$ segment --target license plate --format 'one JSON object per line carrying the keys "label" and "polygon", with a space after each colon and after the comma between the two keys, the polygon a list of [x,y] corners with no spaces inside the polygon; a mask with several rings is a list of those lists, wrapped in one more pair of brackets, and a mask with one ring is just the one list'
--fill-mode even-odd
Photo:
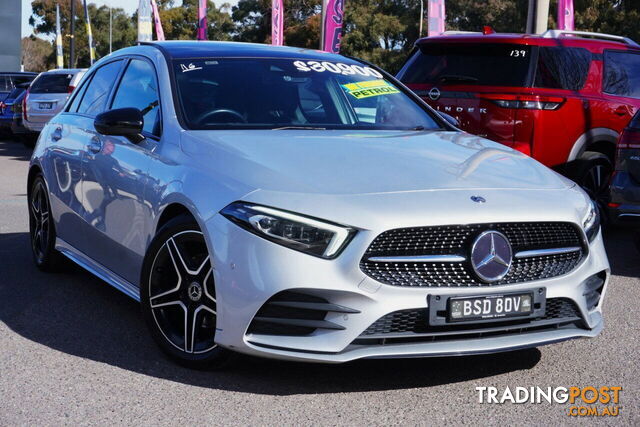
{"label": "license plate", "polygon": [[472,297],[450,298],[448,305],[448,320],[452,322],[495,319],[511,317],[526,316],[530,315],[533,311],[534,302],[532,293],[522,293],[520,294],[510,294],[479,296]]}
{"label": "license plate", "polygon": [[53,103],[51,102],[42,102],[40,103],[39,104],[39,109],[52,109],[53,105]]}

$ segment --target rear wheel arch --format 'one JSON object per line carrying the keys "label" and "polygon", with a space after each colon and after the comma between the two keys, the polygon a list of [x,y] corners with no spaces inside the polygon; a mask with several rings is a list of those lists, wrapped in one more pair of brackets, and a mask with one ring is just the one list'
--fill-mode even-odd
{"label": "rear wheel arch", "polygon": [[567,163],[580,159],[584,153],[588,151],[601,153],[605,155],[613,162],[614,158],[616,144],[619,137],[619,133],[612,129],[606,128],[594,128],[582,134],[574,143],[567,159]]}

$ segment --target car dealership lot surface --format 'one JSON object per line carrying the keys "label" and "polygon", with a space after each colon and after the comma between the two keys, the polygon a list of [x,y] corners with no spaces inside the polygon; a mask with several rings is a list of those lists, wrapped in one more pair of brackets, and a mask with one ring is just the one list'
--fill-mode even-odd
{"label": "car dealership lot surface", "polygon": [[593,340],[576,340],[532,350],[475,357],[392,360],[369,360],[334,366],[279,362],[242,357],[224,372],[196,372],[179,367],[166,360],[145,329],[137,303],[80,269],[63,274],[49,275],[41,273],[32,264],[29,248],[25,182],[30,152],[17,143],[0,140],[0,425],[43,424],[180,424],[184,423],[231,424],[433,424],[437,422],[497,424],[515,423],[544,425],[579,421],[568,416],[569,405],[529,404],[479,405],[477,386],[521,387],[622,386],[620,417],[589,419],[598,423],[640,425],[640,328],[637,321],[640,303],[640,255],[633,246],[630,233],[619,229],[605,236],[613,272],[605,304],[605,332]]}

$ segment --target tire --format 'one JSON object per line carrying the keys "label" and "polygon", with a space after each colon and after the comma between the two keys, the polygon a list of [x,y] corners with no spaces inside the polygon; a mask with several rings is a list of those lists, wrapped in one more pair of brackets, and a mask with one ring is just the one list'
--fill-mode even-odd
{"label": "tire", "polygon": [[573,163],[571,173],[571,178],[587,192],[592,199],[601,205],[605,204],[609,196],[608,188],[611,175],[613,171],[612,163],[608,157],[601,153],[587,151],[578,159]]}
{"label": "tire", "polygon": [[54,223],[51,219],[51,208],[46,184],[42,175],[38,174],[34,180],[29,193],[28,199],[30,239],[32,253],[35,264],[41,270],[47,272],[55,272],[63,270],[68,265],[65,257],[55,249],[56,232]]}
{"label": "tire", "polygon": [[144,262],[141,277],[141,305],[143,316],[152,336],[163,352],[179,364],[192,369],[213,369],[223,367],[229,359],[229,351],[218,346],[215,342],[216,320],[216,310],[215,287],[210,259],[204,238],[195,221],[190,216],[180,216],[171,220],[160,229],[151,243]]}

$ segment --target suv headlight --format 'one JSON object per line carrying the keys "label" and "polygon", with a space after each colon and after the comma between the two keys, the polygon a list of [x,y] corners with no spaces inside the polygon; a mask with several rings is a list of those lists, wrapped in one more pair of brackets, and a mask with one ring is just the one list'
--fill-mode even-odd
{"label": "suv headlight", "polygon": [[589,210],[586,217],[583,221],[583,228],[588,239],[590,243],[594,240],[597,235],[600,228],[600,214],[598,208],[592,200],[589,206]]}
{"label": "suv headlight", "polygon": [[219,212],[231,221],[245,229],[257,235],[273,242],[308,254],[327,259],[335,258],[352,238],[355,233],[354,229],[325,221],[269,207],[242,202],[234,202]]}

